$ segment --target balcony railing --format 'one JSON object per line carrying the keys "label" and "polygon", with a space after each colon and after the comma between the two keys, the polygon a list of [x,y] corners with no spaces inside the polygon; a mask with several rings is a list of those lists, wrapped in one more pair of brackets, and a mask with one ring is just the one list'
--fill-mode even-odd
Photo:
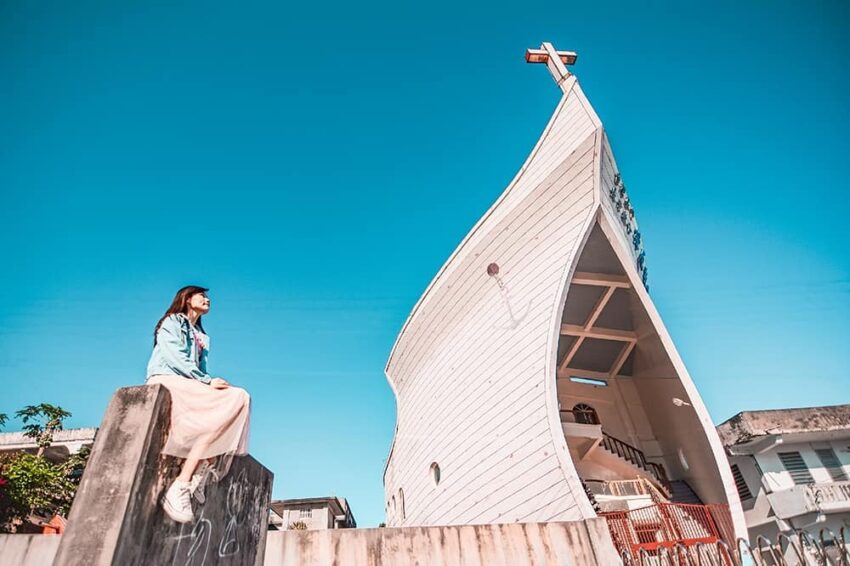
{"label": "balcony railing", "polygon": [[651,482],[643,478],[628,480],[584,480],[589,490],[595,495],[621,497],[629,497],[650,496],[654,502],[666,502],[666,496],[659,491],[657,487]]}
{"label": "balcony railing", "polygon": [[821,483],[801,485],[796,485],[792,488],[774,492],[768,495],[768,499],[775,514],[782,519],[787,519],[808,513],[817,512],[829,513],[850,511],[850,481],[843,482]]}

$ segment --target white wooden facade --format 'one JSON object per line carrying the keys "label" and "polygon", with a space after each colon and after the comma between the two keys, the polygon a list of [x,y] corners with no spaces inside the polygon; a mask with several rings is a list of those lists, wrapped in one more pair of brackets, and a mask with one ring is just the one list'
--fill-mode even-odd
{"label": "white wooden facade", "polygon": [[[548,43],[543,45],[550,55],[548,65],[564,94],[540,139],[510,185],[473,228],[433,279],[401,330],[387,363],[386,374],[397,400],[397,427],[384,475],[388,527],[578,520],[597,516],[581,482],[607,465],[604,456],[594,464],[594,441],[567,438],[561,410],[593,398],[606,426],[666,467],[672,478],[686,479],[705,503],[730,503],[737,530],[745,532],[735,486],[721,446],[707,412],[644,286],[645,264],[637,228],[602,124],[579,86]],[[618,316],[624,321],[620,330],[597,330],[595,319],[615,321]],[[584,358],[605,368],[573,370],[568,360]],[[606,387],[574,383],[573,376],[605,379]],[[606,332],[627,344],[628,350],[613,351]],[[598,288],[598,298],[587,294]]]}

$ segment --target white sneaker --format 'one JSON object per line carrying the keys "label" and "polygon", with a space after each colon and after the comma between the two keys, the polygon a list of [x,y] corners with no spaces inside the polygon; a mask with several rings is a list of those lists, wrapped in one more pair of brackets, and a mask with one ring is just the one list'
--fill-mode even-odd
{"label": "white sneaker", "polygon": [[190,495],[190,483],[175,480],[168,489],[163,499],[162,505],[164,510],[169,517],[176,522],[181,523],[188,523],[194,521],[194,516],[192,511]]}
{"label": "white sneaker", "polygon": [[200,504],[205,503],[205,487],[210,477],[212,477],[212,481],[217,482],[219,478],[215,468],[206,461],[204,461],[199,466],[199,467],[193,475],[190,484],[190,492]]}

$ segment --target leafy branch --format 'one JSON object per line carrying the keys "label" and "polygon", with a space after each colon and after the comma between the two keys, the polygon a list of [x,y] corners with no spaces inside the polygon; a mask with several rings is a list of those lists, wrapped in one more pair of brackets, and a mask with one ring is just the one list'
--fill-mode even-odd
{"label": "leafy branch", "polygon": [[43,403],[38,405],[29,405],[18,411],[16,415],[24,424],[24,435],[34,439],[39,447],[37,456],[41,457],[46,449],[52,443],[55,432],[63,430],[63,421],[72,414],[59,406]]}

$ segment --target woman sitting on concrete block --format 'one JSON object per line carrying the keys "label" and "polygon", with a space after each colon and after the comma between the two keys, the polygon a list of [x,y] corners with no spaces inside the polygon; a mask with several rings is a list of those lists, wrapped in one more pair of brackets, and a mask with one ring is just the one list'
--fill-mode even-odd
{"label": "woman sitting on concrete block", "polygon": [[196,286],[187,286],[178,291],[171,305],[156,326],[154,334],[154,347],[147,369],[147,384],[162,384],[171,394],[171,428],[163,450],[164,454],[185,459],[179,475],[168,489],[162,502],[165,512],[175,521],[182,523],[192,522],[194,518],[191,503],[192,495],[202,504],[204,500],[204,486],[209,476],[219,479],[228,471],[233,455],[246,455],[250,408],[250,397],[244,389],[232,386],[224,379],[207,374],[206,364],[209,347],[209,339],[204,330],[201,319],[210,310],[210,301],[207,295],[208,289]]}

